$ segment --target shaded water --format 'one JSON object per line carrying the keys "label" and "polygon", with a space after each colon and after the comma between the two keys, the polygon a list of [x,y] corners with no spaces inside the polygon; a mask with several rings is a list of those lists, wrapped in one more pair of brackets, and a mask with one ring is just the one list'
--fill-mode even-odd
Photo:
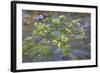
{"label": "shaded water", "polygon": [[[51,11],[51,15],[56,17],[56,16],[61,15],[63,15],[72,19],[73,20],[79,18],[80,18],[80,22],[79,22],[82,27],[84,28],[85,32],[87,38],[83,40],[76,40],[70,43],[71,46],[68,51],[68,55],[64,57],[61,52],[62,51],[61,48],[58,48],[54,46],[53,48],[49,48],[53,51],[51,57],[48,59],[46,59],[43,57],[42,56],[40,61],[56,61],[71,60],[81,60],[90,59],[91,57],[91,50],[90,43],[91,43],[90,39],[91,31],[90,32],[91,26],[91,17],[89,13],[75,13],[67,12],[69,13],[65,12],[67,13],[61,12],[54,12],[52,13]],[[23,42],[24,40],[24,39],[31,35],[31,29],[33,28],[32,25],[35,21],[36,22],[35,18],[33,21],[32,17],[36,18],[37,20],[38,18],[34,16],[38,13],[36,12],[39,12],[41,14],[45,13],[45,12],[41,11],[33,12],[35,11],[23,10],[23,19],[22,17],[23,23],[23,31],[22,29],[23,33]],[[30,51],[28,55],[29,56],[24,56],[23,54],[23,62],[32,62],[34,61],[34,57],[32,56],[32,52]],[[80,36],[81,35],[75,35],[74,38],[78,39]],[[59,36],[59,33],[56,33],[57,36]],[[39,37],[37,37],[37,40],[41,38]],[[40,17],[40,21],[42,18],[44,17]],[[47,13],[49,12],[46,12],[46,14]],[[51,17],[50,15],[49,17]],[[80,30],[79,28],[78,30]]]}

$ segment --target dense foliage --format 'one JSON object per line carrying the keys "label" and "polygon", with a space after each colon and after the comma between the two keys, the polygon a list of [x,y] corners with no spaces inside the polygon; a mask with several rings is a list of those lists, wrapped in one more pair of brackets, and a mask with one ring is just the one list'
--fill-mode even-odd
{"label": "dense foliage", "polygon": [[[23,55],[24,57],[28,57],[30,55],[33,57],[33,61],[46,61],[51,60],[53,52],[53,49],[60,49],[60,53],[62,54],[62,57],[66,57],[68,55],[69,51],[69,50],[72,46],[71,47],[70,43],[76,40],[84,40],[86,38],[84,30],[83,26],[82,28],[81,26],[79,22],[80,22],[80,18],[74,19],[74,20],[66,16],[62,15],[49,16],[45,17],[41,15],[40,15],[39,15],[35,17],[35,22],[31,23],[32,25],[31,35],[27,37],[23,40],[23,45],[22,43],[23,49]],[[40,20],[37,18],[40,16]],[[78,37],[74,36],[77,35],[78,35]]]}

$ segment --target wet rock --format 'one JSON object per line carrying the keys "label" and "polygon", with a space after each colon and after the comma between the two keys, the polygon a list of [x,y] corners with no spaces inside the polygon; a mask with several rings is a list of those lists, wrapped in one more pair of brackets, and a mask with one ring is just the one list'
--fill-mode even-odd
{"label": "wet rock", "polygon": [[[44,18],[44,16],[42,15],[40,15],[36,17],[35,20],[38,21],[45,19]],[[34,19],[33,20],[34,22]]]}
{"label": "wet rock", "polygon": [[70,52],[79,59],[87,59],[91,58],[91,53],[89,49],[84,49],[80,48],[82,49],[71,49]]}

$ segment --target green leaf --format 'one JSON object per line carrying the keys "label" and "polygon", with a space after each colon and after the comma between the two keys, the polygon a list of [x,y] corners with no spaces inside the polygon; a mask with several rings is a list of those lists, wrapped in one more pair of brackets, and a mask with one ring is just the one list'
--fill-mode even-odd
{"label": "green leaf", "polygon": [[64,57],[68,55],[68,48],[67,48],[63,46],[62,51]]}
{"label": "green leaf", "polygon": [[61,29],[60,32],[63,36],[64,35],[66,34],[66,30],[65,29]]}
{"label": "green leaf", "polygon": [[52,56],[52,50],[51,52],[50,48],[45,48],[43,49],[45,57],[48,58]]}

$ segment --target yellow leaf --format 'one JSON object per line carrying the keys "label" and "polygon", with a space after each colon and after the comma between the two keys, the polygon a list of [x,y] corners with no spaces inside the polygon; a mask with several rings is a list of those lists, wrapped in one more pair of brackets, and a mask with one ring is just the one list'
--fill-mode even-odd
{"label": "yellow leaf", "polygon": [[59,48],[61,44],[61,43],[59,41],[58,46]]}
{"label": "yellow leaf", "polygon": [[54,39],[53,42],[57,43],[56,39],[55,41]]}

